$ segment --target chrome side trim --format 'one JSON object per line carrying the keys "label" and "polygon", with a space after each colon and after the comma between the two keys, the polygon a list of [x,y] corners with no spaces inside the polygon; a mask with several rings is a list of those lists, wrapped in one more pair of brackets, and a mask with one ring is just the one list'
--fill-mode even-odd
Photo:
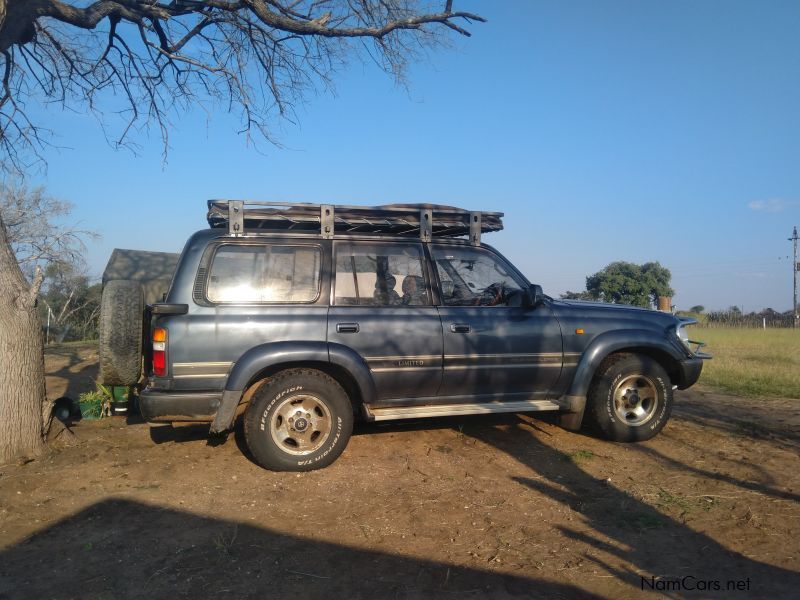
{"label": "chrome side trim", "polygon": [[424,371],[440,369],[459,370],[478,368],[529,368],[534,367],[549,368],[576,367],[581,353],[566,353],[553,352],[549,353],[531,353],[527,354],[517,353],[487,354],[422,355],[406,356],[372,356],[365,359],[372,373],[380,373],[398,371]]}
{"label": "chrome side trim", "polygon": [[500,368],[504,369],[525,368],[537,367],[538,368],[562,368],[562,362],[552,363],[532,361],[528,362],[515,364],[502,363],[490,364],[476,364],[450,365],[445,365],[445,369],[452,370],[485,369],[495,369]]}
{"label": "chrome side trim", "polygon": [[558,403],[548,400],[528,400],[524,401],[475,403],[465,404],[437,405],[382,408],[368,407],[369,413],[375,421],[465,415],[514,412],[553,411],[561,408]]}
{"label": "chrome side trim", "polygon": [[395,356],[376,356],[366,357],[366,361],[398,360],[427,359],[441,359],[441,355],[399,355]]}
{"label": "chrome side trim", "polygon": [[174,363],[172,366],[173,377],[178,379],[185,378],[216,378],[225,377],[234,363],[230,362],[194,362],[190,363]]}

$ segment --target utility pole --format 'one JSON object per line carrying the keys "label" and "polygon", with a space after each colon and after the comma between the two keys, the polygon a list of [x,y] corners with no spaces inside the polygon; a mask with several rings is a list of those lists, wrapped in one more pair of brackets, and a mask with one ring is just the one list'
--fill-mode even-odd
{"label": "utility pole", "polygon": [[800,270],[800,264],[797,259],[798,237],[797,226],[794,226],[793,235],[789,240],[793,242],[793,260],[792,264],[793,268],[793,312],[794,314],[793,327],[797,328],[798,326],[797,288],[797,275]]}

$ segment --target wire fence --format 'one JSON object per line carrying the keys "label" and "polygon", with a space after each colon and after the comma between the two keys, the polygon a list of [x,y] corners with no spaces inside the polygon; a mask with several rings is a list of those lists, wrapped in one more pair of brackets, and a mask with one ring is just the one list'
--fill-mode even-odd
{"label": "wire fence", "polygon": [[699,319],[696,327],[705,328],[756,328],[760,329],[779,328],[792,328],[796,326],[800,327],[800,323],[795,323],[794,315],[790,314],[782,314],[778,313],[770,315],[751,314],[747,315],[740,315],[721,313],[710,313],[703,319]]}

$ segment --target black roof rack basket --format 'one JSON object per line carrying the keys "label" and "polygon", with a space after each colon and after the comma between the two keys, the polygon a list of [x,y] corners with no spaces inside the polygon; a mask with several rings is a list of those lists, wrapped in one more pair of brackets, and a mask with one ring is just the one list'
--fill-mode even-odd
{"label": "black roof rack basket", "polygon": [[397,204],[378,206],[353,206],[276,202],[260,202],[237,200],[209,200],[207,219],[210,227],[215,228],[227,227],[231,235],[242,235],[249,230],[303,233],[321,235],[326,238],[351,235],[382,235],[416,237],[428,242],[435,237],[451,237],[468,236],[472,244],[480,244],[480,234],[503,230],[502,213],[470,211],[449,206],[426,204]]}

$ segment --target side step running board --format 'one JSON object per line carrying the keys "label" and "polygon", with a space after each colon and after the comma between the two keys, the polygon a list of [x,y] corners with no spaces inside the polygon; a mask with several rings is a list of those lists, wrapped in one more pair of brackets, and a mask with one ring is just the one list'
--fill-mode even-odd
{"label": "side step running board", "polygon": [[450,416],[497,413],[539,411],[554,411],[562,408],[556,403],[549,400],[529,400],[527,401],[499,402],[419,406],[382,408],[366,407],[367,414],[372,420],[377,421]]}

